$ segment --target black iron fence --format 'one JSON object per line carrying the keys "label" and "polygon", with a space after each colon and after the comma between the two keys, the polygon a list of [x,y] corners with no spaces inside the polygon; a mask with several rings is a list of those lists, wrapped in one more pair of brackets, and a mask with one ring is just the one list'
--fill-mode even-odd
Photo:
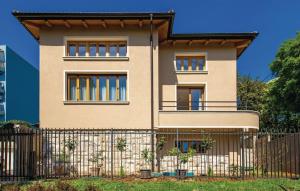
{"label": "black iron fence", "polygon": [[[155,169],[151,176],[177,176],[178,170],[185,170],[188,177],[205,177],[268,178],[300,178],[300,131],[294,133],[278,132],[246,132],[239,130],[199,130],[167,129],[153,132],[149,130],[86,130],[70,129],[66,130],[58,129],[0,129],[0,181],[6,181],[45,178],[76,177],[91,176],[112,177],[139,176],[141,169],[151,169],[153,161]],[[151,140],[152,133],[155,138],[155,147],[152,151]]]}

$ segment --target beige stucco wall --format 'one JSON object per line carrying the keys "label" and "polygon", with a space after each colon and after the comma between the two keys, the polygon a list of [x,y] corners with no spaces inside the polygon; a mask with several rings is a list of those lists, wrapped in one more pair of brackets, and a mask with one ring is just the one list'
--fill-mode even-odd
{"label": "beige stucco wall", "polygon": [[[54,28],[52,29],[41,29],[40,46],[40,126],[44,128],[109,128],[136,129],[151,128],[150,114],[151,110],[150,75],[150,57],[149,34],[149,30],[108,30],[100,30],[100,28],[78,29],[74,28],[67,30],[64,28]],[[97,104],[91,105],[68,105],[64,104],[65,88],[65,83],[64,72],[69,70],[84,71],[124,71],[128,72],[128,98],[129,104],[121,105],[101,105]],[[128,43],[129,61],[64,61],[64,36],[89,37],[104,37],[123,36],[128,37],[129,41]],[[157,84],[158,59],[157,32],[154,32],[154,70],[156,71],[154,83]],[[154,101],[156,111],[158,108],[158,84],[154,90],[156,95]]]}
{"label": "beige stucco wall", "polygon": [[[159,58],[160,97],[162,101],[176,101],[176,93],[177,85],[205,85],[205,101],[236,101],[236,82],[237,77],[236,56],[236,49],[232,47],[199,47],[179,46],[180,45],[173,47],[160,47]],[[175,60],[176,54],[200,54],[206,56],[206,63],[207,73],[197,74],[190,73],[188,74],[180,74],[175,72]],[[217,108],[208,107],[207,110],[236,110],[236,107],[228,108]],[[235,103],[209,103],[206,105],[222,105],[220,106],[226,105],[235,106]]]}
{"label": "beige stucco wall", "polygon": [[[47,28],[42,28],[40,34],[40,126],[43,128],[66,128],[85,129],[89,128],[102,129],[151,129],[151,76],[149,30],[123,29],[110,29],[90,28],[86,29],[80,28],[74,28],[68,29],[56,27],[51,29]],[[176,101],[176,89],[177,85],[205,85],[205,101],[236,101],[236,49],[233,47],[190,47],[186,45],[172,46],[162,46],[158,47],[158,34],[156,30],[154,33],[153,67],[154,75],[153,83],[154,99],[154,127],[167,126],[179,120],[177,126],[199,126],[202,122],[197,114],[192,114],[188,112],[172,115],[159,113],[159,104],[160,100],[167,101]],[[65,72],[80,72],[85,73],[94,72],[105,72],[123,72],[127,73],[128,104],[65,104],[66,81],[65,76]],[[128,39],[128,52],[129,60],[64,60],[65,42],[65,37],[70,38],[94,37],[97,38],[102,37],[103,38],[124,37]],[[183,54],[188,53],[192,54],[199,53],[206,56],[207,73],[199,74],[179,74],[175,72],[175,65],[174,58],[177,53]],[[229,127],[231,124],[236,126],[235,120],[238,119],[244,121],[245,126],[258,126],[258,116],[249,115],[249,119],[244,115],[236,117],[228,118],[231,114],[227,114],[226,123],[222,128]],[[206,113],[203,117],[207,120],[215,121],[216,116],[210,113]],[[235,107],[225,108],[225,110],[236,110],[235,103],[221,103]],[[189,124],[181,123],[190,117],[191,119]],[[224,108],[210,108],[206,110],[224,110]]]}

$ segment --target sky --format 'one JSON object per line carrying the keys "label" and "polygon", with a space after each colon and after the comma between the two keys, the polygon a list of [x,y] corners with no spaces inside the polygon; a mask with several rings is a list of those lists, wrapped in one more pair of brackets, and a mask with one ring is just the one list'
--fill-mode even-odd
{"label": "sky", "polygon": [[277,51],[282,43],[286,40],[294,38],[296,33],[300,31],[300,0],[104,0],[11,0],[0,0],[0,44],[6,44],[34,66],[39,68],[39,48],[38,43],[11,14],[12,10],[42,12],[113,12],[165,12],[172,9],[176,13],[173,33],[230,32],[248,32],[259,31],[259,35],[238,60],[238,72],[243,75],[250,75],[266,81],[272,78],[272,74],[269,68],[269,64],[274,60]]}

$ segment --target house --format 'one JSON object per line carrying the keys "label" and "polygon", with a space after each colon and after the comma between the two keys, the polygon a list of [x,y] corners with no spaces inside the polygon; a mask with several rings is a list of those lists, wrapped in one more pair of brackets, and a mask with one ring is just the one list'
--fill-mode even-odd
{"label": "house", "polygon": [[39,120],[39,116],[38,106],[39,102],[38,79],[38,70],[6,45],[0,45],[0,121],[17,120],[21,120],[29,122],[33,124],[37,124]]}
{"label": "house", "polygon": [[[157,13],[86,13],[82,12],[72,13],[61,12],[57,13],[21,12],[16,11],[12,13],[40,44],[40,127],[51,129],[64,129],[69,131],[95,129],[109,130],[113,129],[163,132],[176,132],[227,131],[255,131],[259,129],[259,116],[256,111],[238,110],[237,105],[237,60],[256,37],[257,32],[243,33],[209,33],[177,34],[173,32],[175,12]],[[235,141],[239,142],[239,137],[218,138],[217,144],[228,145],[228,149],[221,151],[219,161],[226,161],[227,167],[234,160],[240,160],[240,148],[235,148]],[[200,149],[201,138],[190,134],[174,141],[176,136],[168,136],[166,146],[170,148],[176,146],[186,153],[190,146],[197,149],[197,153],[206,152]],[[150,134],[148,136],[128,141],[129,146],[138,142],[141,145],[151,142],[152,148],[158,138]],[[162,162],[162,168],[166,169],[170,160],[167,156]]]}

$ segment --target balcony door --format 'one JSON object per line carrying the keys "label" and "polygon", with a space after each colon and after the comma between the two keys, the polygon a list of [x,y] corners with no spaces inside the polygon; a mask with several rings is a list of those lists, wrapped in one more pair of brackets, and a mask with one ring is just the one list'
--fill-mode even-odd
{"label": "balcony door", "polygon": [[204,100],[204,88],[202,87],[177,87],[177,110],[204,110],[203,104]]}

